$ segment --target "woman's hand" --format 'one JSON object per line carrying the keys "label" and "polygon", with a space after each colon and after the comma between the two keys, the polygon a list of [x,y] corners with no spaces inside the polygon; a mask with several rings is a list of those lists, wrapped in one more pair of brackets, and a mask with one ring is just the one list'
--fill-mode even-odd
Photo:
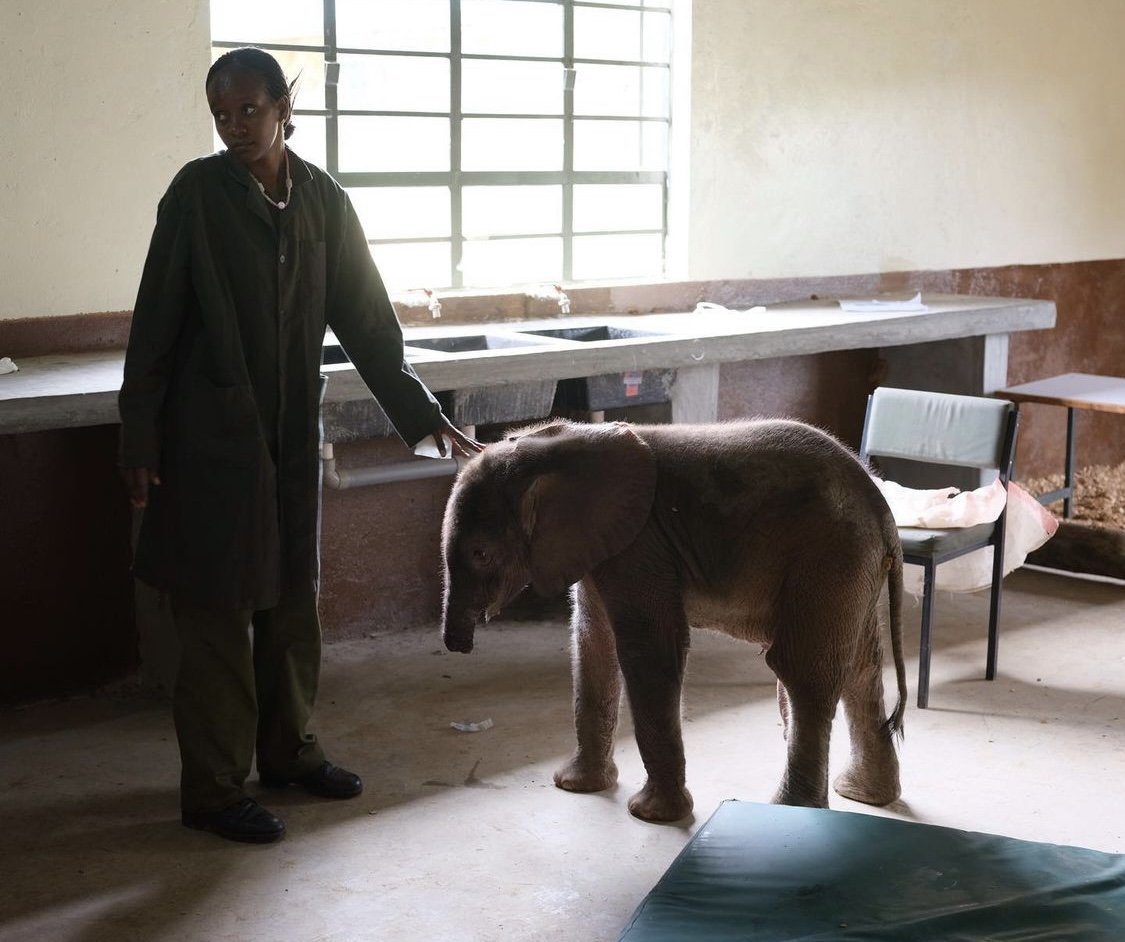
{"label": "woman's hand", "polygon": [[449,438],[453,448],[454,454],[468,458],[484,450],[484,446],[475,440],[465,435],[443,415],[442,424],[433,434],[438,452],[443,458],[452,456],[446,454],[445,437]]}
{"label": "woman's hand", "polygon": [[147,506],[150,486],[159,486],[161,482],[158,472],[149,468],[137,467],[119,469],[127,489],[131,505],[135,508],[143,508]]}

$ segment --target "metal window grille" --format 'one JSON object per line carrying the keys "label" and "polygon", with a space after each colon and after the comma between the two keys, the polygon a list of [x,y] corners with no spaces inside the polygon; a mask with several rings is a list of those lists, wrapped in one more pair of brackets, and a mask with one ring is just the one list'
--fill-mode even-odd
{"label": "metal window grille", "polygon": [[[255,35],[221,14],[246,5],[237,0],[212,0],[213,55],[242,45],[256,45],[277,55],[289,75],[317,87],[311,104],[297,91],[294,117],[299,129],[312,135],[293,142],[298,152],[325,167],[358,202],[397,194],[400,208],[415,194],[441,197],[397,213],[361,212],[372,249],[392,287],[462,288],[533,282],[576,281],[663,274],[668,222],[668,142],[671,124],[671,0],[635,0],[631,3],[576,0],[415,0],[382,1],[381,12],[399,21],[419,16],[448,14],[447,42],[439,49],[432,43],[378,45],[378,27],[358,43],[345,25],[361,0],[298,0],[270,14],[274,25],[284,9],[301,9],[305,18],[321,10],[322,37],[309,28]],[[557,97],[548,93],[549,107],[513,112],[501,96],[502,107],[468,109],[470,77],[490,70],[529,74],[533,86],[543,71],[558,68]],[[494,16],[550,16],[550,25],[532,41],[516,26],[499,53],[465,45],[466,28],[477,22],[482,8]],[[549,195],[539,213],[496,232],[480,226],[491,197],[499,202],[506,193],[518,218],[522,194]],[[484,158],[489,128],[520,129],[516,150],[542,137],[543,147],[527,147],[530,167],[504,158],[498,141],[492,168]],[[384,254],[431,246],[432,257],[413,266],[413,284],[395,284],[394,263],[383,263]],[[430,94],[422,104],[410,74],[447,69],[448,98],[439,105]],[[444,121],[449,131],[437,133],[439,147],[419,150],[421,167],[383,166],[378,156],[399,153],[410,163],[415,137],[431,135]],[[612,189],[616,198],[635,196],[640,212],[620,218],[597,195]],[[493,251],[502,277],[474,275],[467,255]],[[637,246],[645,271],[630,270],[624,257],[617,271],[614,246]],[[551,247],[530,271],[521,267],[517,247]],[[634,54],[625,59],[581,53],[613,46],[618,40]],[[361,90],[380,69],[391,76],[368,102]],[[576,207],[576,197],[588,209],[604,204],[595,225]],[[596,258],[595,275],[576,255]],[[521,81],[510,85],[511,99],[519,101]],[[639,35],[613,35],[619,23]],[[635,95],[635,108],[622,101],[623,93]],[[603,111],[598,106],[616,96],[616,105]],[[532,49],[526,54],[511,50],[519,44]],[[475,205],[476,225],[465,217]],[[606,142],[600,150],[593,144],[601,134]],[[440,151],[448,141],[448,160]]]}

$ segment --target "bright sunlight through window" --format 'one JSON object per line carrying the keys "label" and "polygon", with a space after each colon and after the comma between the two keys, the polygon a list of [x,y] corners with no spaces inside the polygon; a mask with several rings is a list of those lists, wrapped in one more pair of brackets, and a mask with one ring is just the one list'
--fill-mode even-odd
{"label": "bright sunlight through window", "polygon": [[672,0],[636,0],[632,3],[571,0],[210,0],[213,56],[246,44],[268,49],[297,84],[292,149],[330,172],[350,192],[382,274],[390,290],[497,287],[532,283],[658,277],[664,273],[667,230]]}

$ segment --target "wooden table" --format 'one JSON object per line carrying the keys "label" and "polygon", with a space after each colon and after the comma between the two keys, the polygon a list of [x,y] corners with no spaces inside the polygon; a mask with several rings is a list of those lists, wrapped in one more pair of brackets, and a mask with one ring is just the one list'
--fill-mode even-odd
{"label": "wooden table", "polygon": [[1069,373],[997,390],[995,396],[1013,401],[1018,409],[1021,402],[1031,402],[1066,407],[1068,411],[1064,487],[1038,497],[1040,503],[1049,504],[1063,497],[1065,518],[1071,518],[1074,499],[1075,445],[1075,409],[1081,409],[1125,414],[1125,378],[1079,373]]}

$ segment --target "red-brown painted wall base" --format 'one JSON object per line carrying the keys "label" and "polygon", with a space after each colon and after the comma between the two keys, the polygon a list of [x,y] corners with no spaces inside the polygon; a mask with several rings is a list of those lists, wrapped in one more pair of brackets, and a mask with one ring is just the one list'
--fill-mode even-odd
{"label": "red-brown painted wall base", "polygon": [[130,514],[125,493],[116,471],[117,428],[105,426],[67,431],[0,436],[0,623],[3,655],[0,659],[0,702],[17,702],[72,693],[116,679],[134,669],[138,664],[130,562]]}
{"label": "red-brown painted wall base", "polygon": [[857,350],[814,355],[724,364],[720,371],[719,419],[730,419],[758,415],[800,417],[832,432],[854,448],[858,446],[865,414],[867,395],[877,383],[879,362],[874,350]]}
{"label": "red-brown painted wall base", "polygon": [[16,359],[40,355],[88,352],[98,350],[122,349],[127,345],[131,320],[131,311],[45,317],[0,319],[0,355]]}
{"label": "red-brown painted wall base", "polygon": [[[128,674],[136,668],[136,635],[128,566],[131,514],[114,469],[116,429],[107,427],[0,437],[0,516],[6,536],[0,543],[0,583],[4,605],[0,620],[6,656],[0,660],[0,701],[14,702],[76,691]],[[959,271],[876,274],[831,278],[677,283],[662,285],[569,288],[573,313],[639,313],[692,310],[697,301],[710,300],[736,308],[810,296],[862,296],[881,291],[921,291],[1051,299],[1058,304],[1057,328],[1011,336],[1008,381],[1013,384],[1068,371],[1125,375],[1125,259]],[[436,633],[440,604],[440,523],[451,479],[439,479],[324,493],[322,535],[322,616],[327,640],[409,628]],[[854,445],[859,437],[866,394],[880,379],[877,351],[867,350],[725,365],[721,371],[719,411],[722,418],[761,414],[793,415],[818,424]],[[0,355],[18,357],[123,345],[127,336],[127,315],[119,313],[0,321]],[[1026,405],[1017,458],[1017,476],[1033,477],[1062,469],[1066,412],[1046,406]],[[443,324],[548,316],[557,313],[557,303],[500,293],[493,297],[443,297]],[[1125,423],[1119,415],[1078,414],[1079,464],[1115,464],[1125,461]],[[397,440],[336,446],[340,467],[407,459],[409,454]],[[432,322],[424,306],[405,304],[401,308],[405,322]],[[639,421],[652,421],[651,411],[633,413]]]}
{"label": "red-brown painted wall base", "polygon": [[[1125,376],[1125,259],[1036,266],[1019,266],[954,273],[951,289],[958,293],[1055,299],[1058,313],[1055,329],[1014,334],[1010,341],[1008,383],[1012,385],[1067,372]],[[1021,407],[1021,420],[1016,463],[1017,477],[1031,478],[1063,471],[1065,448],[1066,409],[1028,403]],[[1118,464],[1125,461],[1125,420],[1119,415],[1079,411],[1076,415],[1077,460],[1080,466]]]}
{"label": "red-brown painted wall base", "polygon": [[[440,531],[445,505],[453,481],[452,477],[376,485],[339,491],[324,488],[322,500],[321,548],[321,616],[327,638],[357,637],[369,633],[414,626],[433,631],[435,644],[440,646],[438,621],[441,591]],[[412,460],[409,450],[397,439],[335,446],[336,460],[341,469]]]}

